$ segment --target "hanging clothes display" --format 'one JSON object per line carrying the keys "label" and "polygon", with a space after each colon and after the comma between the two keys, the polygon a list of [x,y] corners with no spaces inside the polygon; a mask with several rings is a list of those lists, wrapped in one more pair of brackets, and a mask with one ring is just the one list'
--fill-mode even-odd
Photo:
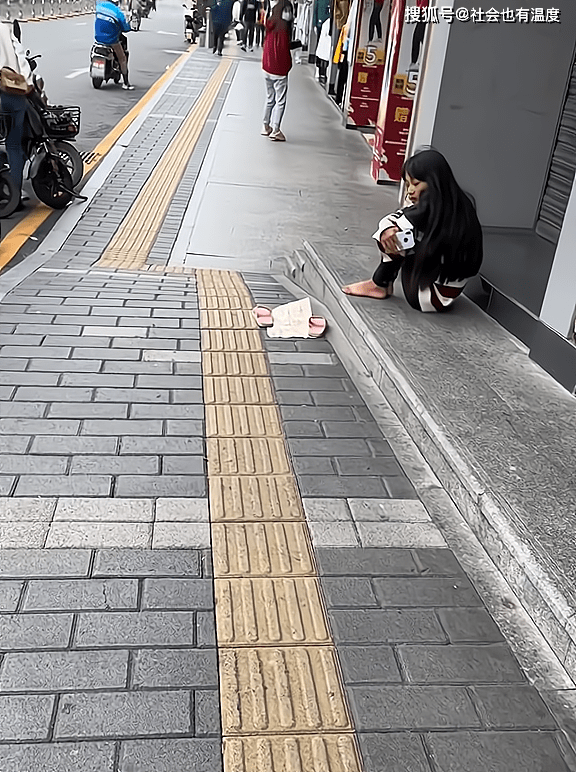
{"label": "hanging clothes display", "polygon": [[302,44],[303,50],[308,48],[313,6],[313,0],[300,0],[298,7],[298,11],[295,28],[295,36]]}
{"label": "hanging clothes display", "polygon": [[330,31],[331,23],[330,18],[327,18],[322,25],[318,45],[316,51],[316,58],[324,61],[327,63],[331,60],[332,47],[332,43]]}
{"label": "hanging clothes display", "polygon": [[334,0],[334,21],[337,28],[340,29],[345,25],[348,18],[350,8],[350,4],[349,0]]}
{"label": "hanging clothes display", "polygon": [[330,18],[330,0],[315,0],[313,12],[313,23],[318,39],[319,39],[322,27],[325,21]]}

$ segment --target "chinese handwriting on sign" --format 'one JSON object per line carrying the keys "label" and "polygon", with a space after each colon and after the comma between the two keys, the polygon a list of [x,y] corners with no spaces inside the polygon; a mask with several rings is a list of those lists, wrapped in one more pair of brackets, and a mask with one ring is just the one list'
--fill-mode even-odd
{"label": "chinese handwriting on sign", "polygon": [[493,8],[486,10],[479,8],[470,9],[461,7],[454,9],[450,7],[427,7],[423,8],[416,6],[405,8],[405,23],[439,23],[443,21],[451,23],[455,21],[481,23],[497,23],[501,22],[514,23],[560,23],[560,8],[522,8],[512,9],[508,8],[500,10]]}
{"label": "chinese handwriting on sign", "polygon": [[406,123],[408,121],[409,113],[410,112],[408,108],[397,107],[395,110],[394,122]]}

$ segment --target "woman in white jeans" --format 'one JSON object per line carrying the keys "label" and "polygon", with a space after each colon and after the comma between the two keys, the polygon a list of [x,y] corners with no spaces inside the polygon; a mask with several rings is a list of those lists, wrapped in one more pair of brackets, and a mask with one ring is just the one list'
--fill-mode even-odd
{"label": "woman in white jeans", "polygon": [[291,26],[293,19],[293,10],[289,0],[280,0],[274,6],[265,26],[266,32],[264,41],[262,66],[264,71],[267,95],[263,121],[262,135],[269,137],[273,141],[285,141],[286,139],[280,128],[285,109],[288,84],[288,74],[292,66],[292,60],[290,47],[291,37]]}

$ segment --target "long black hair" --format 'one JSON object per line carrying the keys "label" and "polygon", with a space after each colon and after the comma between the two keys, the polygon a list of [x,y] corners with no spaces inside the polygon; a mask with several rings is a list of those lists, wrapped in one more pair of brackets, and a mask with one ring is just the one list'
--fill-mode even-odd
{"label": "long black hair", "polygon": [[421,286],[432,281],[454,281],[470,277],[477,273],[482,262],[483,253],[482,232],[473,201],[459,186],[445,157],[439,151],[429,148],[418,152],[405,161],[402,170],[404,180],[409,176],[413,179],[427,183],[427,190],[421,193],[417,204],[404,210],[406,217],[423,236],[417,243],[416,255],[421,265]]}

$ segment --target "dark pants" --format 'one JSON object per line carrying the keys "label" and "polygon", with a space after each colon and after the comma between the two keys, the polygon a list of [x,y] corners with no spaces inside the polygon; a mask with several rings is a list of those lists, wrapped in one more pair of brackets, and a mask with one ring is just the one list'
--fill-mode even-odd
{"label": "dark pants", "polygon": [[223,49],[225,36],[228,30],[228,25],[213,24],[213,28],[214,40],[213,47],[213,51],[221,53]]}
{"label": "dark pants", "polygon": [[24,164],[26,160],[22,144],[24,125],[27,109],[28,101],[26,96],[16,95],[1,93],[0,98],[2,111],[8,114],[9,128],[6,140],[6,148],[10,169],[10,174],[20,193],[22,186]]}
{"label": "dark pants", "polygon": [[[401,279],[403,291],[407,301],[412,308],[422,311],[419,292],[422,279],[416,263],[414,251],[407,251],[406,255],[396,254],[387,255],[393,260],[381,262],[374,273],[372,279],[375,284],[380,287],[386,287],[393,283],[402,269]],[[423,285],[429,289],[425,294],[430,296],[436,311],[448,310],[433,300],[432,282]]]}
{"label": "dark pants", "polygon": [[413,34],[411,52],[411,65],[416,64],[420,55],[421,46],[423,42],[426,26],[425,22],[417,22]]}
{"label": "dark pants", "polygon": [[264,39],[264,25],[256,24],[255,29],[255,42],[256,46],[262,46]]}
{"label": "dark pants", "polygon": [[244,24],[245,26],[243,42],[244,42],[244,46],[248,45],[251,49],[254,44],[255,26],[255,22],[251,22],[245,21]]}
{"label": "dark pants", "polygon": [[378,38],[382,38],[382,34],[381,13],[383,6],[375,3],[369,20],[369,40],[374,40],[374,31],[376,31]]}

